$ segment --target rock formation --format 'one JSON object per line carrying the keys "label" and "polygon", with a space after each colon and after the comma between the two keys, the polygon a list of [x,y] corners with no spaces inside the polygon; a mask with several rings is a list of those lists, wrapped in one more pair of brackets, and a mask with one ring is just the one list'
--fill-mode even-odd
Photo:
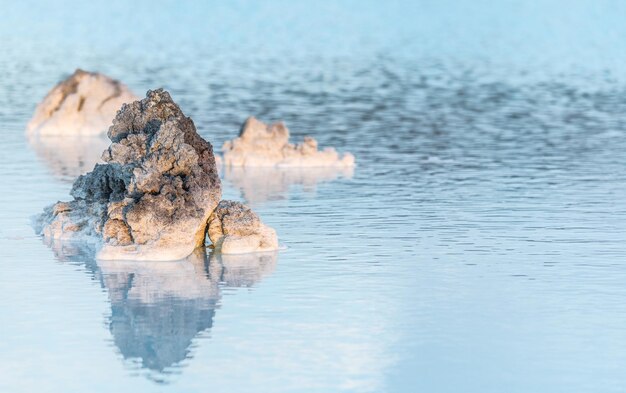
{"label": "rock formation", "polygon": [[208,234],[216,250],[220,250],[222,254],[231,254],[255,252],[278,250],[278,243],[276,233],[273,229],[263,224],[255,213],[248,207],[239,202],[229,201],[221,201],[209,219]]}
{"label": "rock formation", "polygon": [[273,124],[269,126],[250,116],[242,127],[238,137],[231,141],[225,142],[222,149],[224,165],[229,166],[270,167],[276,166],[281,167],[326,167],[333,166],[338,167],[353,166],[355,162],[354,156],[347,152],[341,158],[334,148],[329,147],[319,151],[316,140],[310,137],[305,137],[302,144],[289,144],[289,132],[287,128],[282,122]]}
{"label": "rock formation", "polygon": [[71,76],[58,84],[51,90],[37,107],[33,116],[27,126],[27,134],[32,135],[97,135],[105,132],[123,103],[131,102],[138,99],[125,85],[100,73],[89,72],[77,69]]}
{"label": "rock formation", "polygon": [[98,255],[99,259],[169,260],[184,258],[192,253],[195,248],[204,244],[207,221],[221,197],[221,187],[215,164],[212,146],[198,135],[192,120],[184,115],[166,91],[160,90],[148,91],[145,99],[123,105],[108,132],[108,136],[112,143],[103,154],[104,164],[96,165],[93,171],[79,177],[73,185],[71,193],[75,200],[69,202],[60,202],[48,208],[39,219],[39,230],[47,237],[59,239],[96,239],[104,244]]}

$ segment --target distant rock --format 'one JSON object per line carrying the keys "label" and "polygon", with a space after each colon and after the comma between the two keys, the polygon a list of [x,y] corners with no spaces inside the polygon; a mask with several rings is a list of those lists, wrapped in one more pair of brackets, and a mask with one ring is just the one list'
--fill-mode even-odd
{"label": "distant rock", "polygon": [[216,249],[223,254],[233,254],[255,252],[278,250],[278,242],[275,230],[263,224],[257,215],[250,208],[239,202],[229,201],[221,201],[210,217],[208,231],[209,237]]}
{"label": "distant rock", "polygon": [[146,98],[122,106],[108,132],[108,136],[112,143],[103,154],[104,164],[97,164],[93,171],[79,177],[72,188],[73,201],[58,203],[46,209],[38,221],[38,229],[44,236],[59,239],[94,239],[104,244],[96,257],[106,260],[126,259],[139,260],[176,260],[190,255],[196,247],[204,245],[207,221],[221,198],[221,185],[216,169],[212,146],[198,135],[192,120],[185,116],[165,90],[148,91]]}
{"label": "distant rock", "polygon": [[341,156],[331,146],[319,151],[316,139],[305,137],[303,142],[299,144],[289,143],[289,131],[282,121],[268,126],[255,118],[250,116],[245,122],[238,137],[231,141],[225,142],[223,146],[223,161],[225,166],[262,167],[341,167],[352,166],[356,163],[354,156],[348,152]]}
{"label": "distant rock", "polygon": [[96,135],[105,133],[122,104],[134,101],[138,99],[125,85],[100,73],[90,72],[77,69],[72,75],[54,87],[37,107],[33,116],[27,126],[27,134],[42,136],[49,135]]}

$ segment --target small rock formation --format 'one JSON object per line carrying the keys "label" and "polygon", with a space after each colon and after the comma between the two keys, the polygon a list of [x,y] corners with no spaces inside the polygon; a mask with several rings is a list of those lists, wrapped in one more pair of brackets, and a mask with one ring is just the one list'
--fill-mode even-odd
{"label": "small rock formation", "polygon": [[243,125],[238,137],[231,141],[225,142],[223,146],[223,161],[226,166],[271,167],[275,166],[282,167],[340,167],[353,166],[355,162],[354,156],[347,152],[341,158],[334,148],[329,147],[319,151],[316,140],[310,137],[305,137],[302,144],[289,144],[289,131],[283,122],[273,124],[269,126],[250,116]]}
{"label": "small rock formation", "polygon": [[263,224],[257,215],[248,207],[239,202],[231,201],[221,201],[209,219],[208,235],[216,250],[220,250],[222,254],[234,254],[278,250],[278,243],[275,230]]}
{"label": "small rock formation", "polygon": [[221,197],[221,185],[216,169],[212,146],[198,135],[192,120],[185,116],[165,90],[148,91],[145,99],[122,105],[108,132],[108,136],[112,143],[103,154],[104,164],[95,165],[93,171],[79,177],[73,185],[71,193],[75,200],[69,202],[60,202],[46,209],[39,219],[39,230],[44,236],[59,239],[96,239],[104,244],[98,255],[98,259],[169,260],[181,259],[191,254],[195,248],[204,245],[207,221]]}
{"label": "small rock formation", "polygon": [[27,126],[27,134],[32,135],[91,135],[104,134],[122,104],[134,101],[138,99],[125,85],[100,73],[89,72],[77,69],[71,76],[54,87],[37,107],[33,116]]}

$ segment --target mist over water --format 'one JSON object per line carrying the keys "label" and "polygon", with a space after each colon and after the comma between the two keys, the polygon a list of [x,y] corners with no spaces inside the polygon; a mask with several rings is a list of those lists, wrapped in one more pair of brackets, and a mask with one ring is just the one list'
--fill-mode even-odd
{"label": "mist over water", "polygon": [[[5,5],[0,20],[0,115],[2,184],[0,218],[0,391],[242,391],[477,392],[619,392],[626,389],[626,205],[626,98],[624,2],[441,1],[247,2],[168,3],[115,2],[55,5],[25,2]],[[354,153],[358,166],[352,171],[223,170],[223,198],[248,202],[277,233],[286,250],[248,260],[226,260],[210,252],[176,263],[101,264],[84,245],[47,244],[33,233],[29,219],[49,204],[68,198],[74,176],[91,169],[100,152],[102,140],[27,140],[23,128],[48,89],[79,67],[119,78],[138,94],[164,86],[218,152],[251,114],[266,122],[285,120],[295,141],[311,134],[323,146]]]}

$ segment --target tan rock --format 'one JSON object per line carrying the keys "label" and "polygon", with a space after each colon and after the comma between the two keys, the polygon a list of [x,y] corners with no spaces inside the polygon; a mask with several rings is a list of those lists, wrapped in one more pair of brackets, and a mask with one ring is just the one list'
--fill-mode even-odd
{"label": "tan rock", "polygon": [[37,107],[33,116],[27,126],[27,134],[32,135],[96,135],[105,133],[122,104],[138,99],[124,84],[103,74],[77,69],[72,75],[54,87]]}
{"label": "tan rock", "polygon": [[173,260],[185,257],[204,244],[207,221],[221,197],[221,186],[216,168],[211,144],[199,136],[191,119],[185,116],[166,91],[149,91],[145,99],[122,106],[107,134],[113,143],[102,156],[106,164],[95,166],[93,171],[79,177],[74,184],[71,193],[75,200],[69,202],[61,202],[46,210],[39,220],[41,233],[52,238],[94,239],[102,243],[98,259],[155,260]]}
{"label": "tan rock", "polygon": [[249,117],[245,122],[238,137],[230,141],[225,142],[222,149],[223,153],[223,162],[225,166],[260,167],[347,167],[354,166],[355,160],[353,155],[349,153],[340,156],[333,147],[328,147],[319,151],[317,141],[311,137],[305,137],[303,143],[299,144],[289,143],[289,131],[283,122],[267,125],[253,117]]}
{"label": "tan rock", "polygon": [[229,201],[221,201],[209,219],[208,234],[215,248],[223,254],[232,254],[256,252],[270,251],[278,249],[278,242],[276,232],[271,228],[262,223],[258,216],[248,207],[239,202]]}

